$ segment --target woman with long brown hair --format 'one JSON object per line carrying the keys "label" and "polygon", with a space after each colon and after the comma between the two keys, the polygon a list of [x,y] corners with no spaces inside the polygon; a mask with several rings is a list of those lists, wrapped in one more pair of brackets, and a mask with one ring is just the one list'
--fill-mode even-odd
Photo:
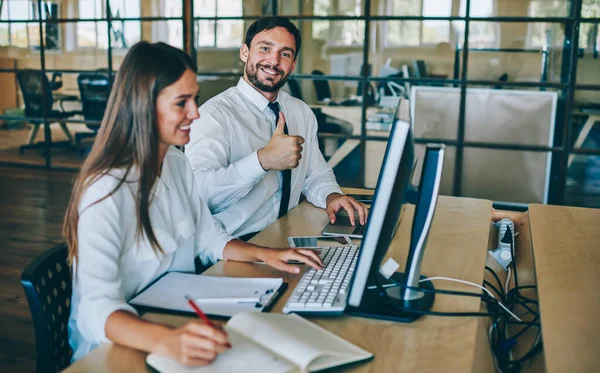
{"label": "woman with long brown hair", "polygon": [[175,329],[142,320],[127,302],[138,292],[167,271],[194,272],[194,257],[199,256],[204,265],[222,259],[253,262],[262,261],[277,269],[298,273],[298,268],[288,264],[288,260],[298,260],[317,268],[323,266],[319,257],[310,250],[271,249],[249,244],[233,238],[215,223],[205,203],[199,198],[191,168],[186,158],[175,146],[183,146],[188,142],[191,122],[198,118],[196,66],[192,59],[182,51],[163,43],[140,42],[132,47],[120,66],[95,143],[76,180],[64,222],[64,232],[69,248],[69,259],[73,267],[73,293],[69,326],[70,343],[74,352],[73,360],[79,359],[102,342],[112,342],[133,348],[170,357],[187,365],[205,365],[230,346],[225,331],[194,321]]}

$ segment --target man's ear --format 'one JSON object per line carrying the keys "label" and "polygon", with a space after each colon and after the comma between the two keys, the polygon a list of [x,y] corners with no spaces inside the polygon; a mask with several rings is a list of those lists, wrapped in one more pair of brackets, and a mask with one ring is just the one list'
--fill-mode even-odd
{"label": "man's ear", "polygon": [[240,59],[245,63],[247,62],[249,54],[249,48],[244,42],[240,48]]}

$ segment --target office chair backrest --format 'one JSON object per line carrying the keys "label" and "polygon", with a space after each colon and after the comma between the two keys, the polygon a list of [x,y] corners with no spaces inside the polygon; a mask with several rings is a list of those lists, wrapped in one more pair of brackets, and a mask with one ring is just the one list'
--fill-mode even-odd
{"label": "office chair backrest", "polygon": [[50,83],[51,90],[53,91],[63,87],[62,74],[63,73],[58,72],[54,72],[52,75],[52,77]]}
{"label": "office chair backrest", "polygon": [[414,60],[413,63],[413,71],[414,75],[418,78],[423,79],[429,78],[429,74],[427,68],[427,66],[424,60]]}
{"label": "office chair backrest", "polygon": [[[317,96],[317,100],[319,101],[323,101],[327,99],[331,99],[331,92],[330,87],[328,81],[324,80],[313,80],[313,82]],[[323,76],[324,74],[322,71],[318,70],[313,70],[311,75],[318,75]]]}
{"label": "office chair backrest", "polygon": [[[92,73],[83,73],[78,76],[77,80],[80,92],[83,116],[87,120],[94,120],[101,121],[105,112],[110,92],[110,82],[107,73],[99,72]],[[90,127],[98,128],[100,124],[86,124]]]}
{"label": "office chair backrest", "polygon": [[296,79],[290,78],[287,82],[289,88],[292,96],[301,100],[303,100],[302,92],[299,83]]}
{"label": "office chair backrest", "polygon": [[70,313],[72,286],[70,269],[67,263],[68,248],[66,244],[62,244],[45,252],[28,265],[22,273],[21,280],[29,304],[33,322],[36,340],[36,358],[37,373],[56,372],[61,371],[67,367],[70,363],[72,351],[68,341],[68,330],[67,326]]}
{"label": "office chair backrest", "polygon": [[22,92],[25,103],[25,116],[36,117],[43,117],[43,96],[45,95],[45,101],[47,113],[52,112],[53,101],[53,97],[50,83],[46,75],[42,74],[40,70],[28,69],[17,71],[17,79]]}

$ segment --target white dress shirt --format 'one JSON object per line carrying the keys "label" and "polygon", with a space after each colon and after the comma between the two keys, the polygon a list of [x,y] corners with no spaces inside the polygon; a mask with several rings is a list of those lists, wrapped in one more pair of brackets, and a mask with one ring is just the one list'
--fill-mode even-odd
{"label": "white dress shirt", "polygon": [[136,171],[132,168],[126,182],[114,193],[100,202],[93,204],[110,193],[124,174],[124,169],[114,169],[99,178],[89,186],[83,195],[79,206],[78,237],[78,257],[73,269],[74,274],[71,313],[69,321],[69,341],[74,351],[73,361],[82,357],[102,342],[109,342],[105,334],[105,323],[110,314],[118,310],[124,310],[137,314],[126,302],[142,289],[167,271],[194,272],[194,259],[198,254],[204,264],[221,259],[224,247],[232,238],[213,219],[207,207],[199,197],[189,163],[183,154],[172,146],[168,151],[163,163],[161,175],[152,189],[149,213],[152,227],[164,254],[156,254],[144,234],[142,239],[136,240],[137,219],[135,197],[138,187]]}
{"label": "white dress shirt", "polygon": [[[214,97],[200,107],[200,117],[191,125],[191,140],[184,151],[190,161],[202,199],[206,202],[214,217],[222,223],[228,233],[238,236],[262,230],[278,219],[281,197],[281,171],[264,171],[258,160],[257,150],[267,145],[276,127],[276,117],[268,105],[269,101],[241,77],[237,85]],[[310,203],[325,209],[327,196],[332,193],[342,193],[331,169],[324,159],[318,147],[316,117],[308,105],[280,90],[277,100],[285,116],[289,134],[302,136],[305,140],[299,166],[292,170],[289,209],[296,207],[303,192]]]}

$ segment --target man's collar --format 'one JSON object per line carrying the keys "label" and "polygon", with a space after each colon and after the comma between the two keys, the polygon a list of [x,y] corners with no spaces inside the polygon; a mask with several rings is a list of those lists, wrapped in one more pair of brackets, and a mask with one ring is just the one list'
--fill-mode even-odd
{"label": "man's collar", "polygon": [[[267,99],[259,92],[253,87],[242,77],[241,77],[237,85],[237,89],[246,97],[262,112],[266,109],[269,103],[268,99]],[[278,94],[276,101],[274,102],[278,102],[279,98]]]}

